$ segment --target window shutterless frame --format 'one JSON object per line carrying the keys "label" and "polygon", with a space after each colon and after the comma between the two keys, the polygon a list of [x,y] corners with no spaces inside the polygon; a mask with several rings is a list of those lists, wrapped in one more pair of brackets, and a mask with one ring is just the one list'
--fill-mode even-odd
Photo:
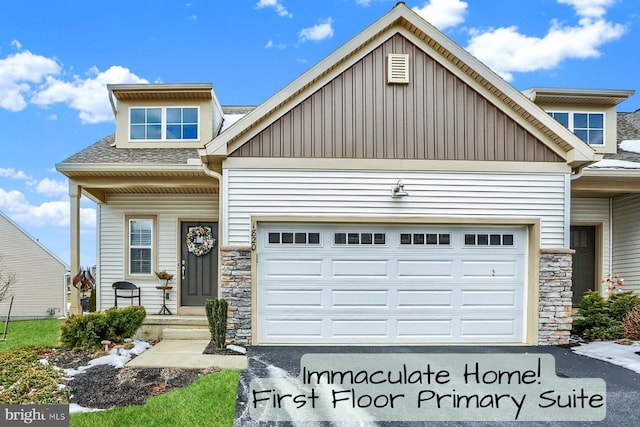
{"label": "window shutterless frame", "polygon": [[547,113],[585,142],[591,145],[597,146],[601,146],[605,144],[604,138],[605,134],[605,116],[604,112],[594,111],[555,111],[549,110]]}
{"label": "window shutterless frame", "polygon": [[156,216],[127,216],[125,219],[125,250],[126,278],[146,278],[153,277],[156,265],[155,258],[157,253],[156,224]]}
{"label": "window shutterless frame", "polygon": [[129,141],[141,142],[154,141],[196,141],[200,139],[200,127],[199,123],[200,115],[200,106],[169,106],[165,107],[151,106],[137,106],[129,108]]}

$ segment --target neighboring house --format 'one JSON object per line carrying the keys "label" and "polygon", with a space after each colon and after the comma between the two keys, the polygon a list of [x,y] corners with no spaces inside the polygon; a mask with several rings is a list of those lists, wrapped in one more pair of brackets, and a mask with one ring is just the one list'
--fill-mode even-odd
{"label": "neighboring house", "polygon": [[[616,267],[615,237],[610,242],[611,216],[624,214],[604,208],[624,199],[629,189],[604,194],[586,189],[573,201],[572,190],[591,176],[600,185],[599,169],[584,168],[601,159],[600,145],[615,153],[615,104],[633,93],[629,91],[606,91],[595,99],[600,113],[587,128],[572,128],[592,134],[595,150],[531,100],[544,91],[520,92],[400,2],[382,18],[255,109],[224,111],[209,84],[109,85],[117,132],[56,165],[71,180],[72,268],[78,266],[79,199],[83,194],[98,203],[98,308],[113,306],[112,282],[128,279],[142,288],[142,303],[150,313],[157,312],[164,300],[153,272],[164,269],[175,275],[167,304],[174,314],[202,313],[205,298],[220,296],[230,302],[228,337],[242,344],[302,344],[507,343],[549,344],[566,343],[571,325],[571,224],[595,226],[599,238],[594,249],[594,288],[598,277]],[[557,100],[550,89],[548,103],[559,113],[572,111],[577,93]],[[226,128],[228,116],[238,121]]]}
{"label": "neighboring house", "polygon": [[9,310],[11,295],[15,296],[11,309],[11,319],[30,319],[54,317],[66,315],[66,279],[68,266],[0,211],[0,271],[5,278],[13,276],[12,284],[8,293],[0,304],[0,321],[4,321]]}

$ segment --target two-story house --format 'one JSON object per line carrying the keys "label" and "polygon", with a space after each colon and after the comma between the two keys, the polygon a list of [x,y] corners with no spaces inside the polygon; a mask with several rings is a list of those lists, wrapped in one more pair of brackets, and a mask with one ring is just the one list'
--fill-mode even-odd
{"label": "two-story house", "polygon": [[159,310],[163,301],[154,272],[164,269],[175,275],[167,304],[173,314],[203,313],[204,299],[219,295],[230,303],[229,338],[243,344],[301,344],[512,343],[551,344],[567,342],[571,325],[572,293],[572,238],[584,229],[594,233],[592,275],[581,287],[595,287],[600,276],[616,267],[616,216],[638,200],[631,189],[601,191],[592,187],[624,182],[624,172],[587,167],[616,150],[615,105],[632,93],[628,91],[597,91],[585,99],[580,91],[534,89],[522,94],[402,3],[255,109],[222,109],[210,84],[110,85],[117,132],[56,165],[70,179],[72,215],[72,266],[78,264],[79,199],[83,194],[98,203],[98,305],[103,309],[113,306],[112,282],[127,280],[138,284],[149,314]]}

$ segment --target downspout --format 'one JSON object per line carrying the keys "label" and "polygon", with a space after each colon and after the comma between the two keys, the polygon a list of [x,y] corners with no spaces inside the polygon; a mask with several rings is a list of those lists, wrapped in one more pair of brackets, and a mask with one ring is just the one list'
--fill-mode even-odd
{"label": "downspout", "polygon": [[[220,250],[223,245],[224,240],[223,231],[223,201],[222,188],[223,184],[222,179],[222,175],[219,173],[210,169],[205,161],[200,156],[200,160],[205,174],[217,180],[218,182],[218,228],[218,259],[220,256]],[[221,296],[221,268],[218,268],[218,298],[222,297]]]}

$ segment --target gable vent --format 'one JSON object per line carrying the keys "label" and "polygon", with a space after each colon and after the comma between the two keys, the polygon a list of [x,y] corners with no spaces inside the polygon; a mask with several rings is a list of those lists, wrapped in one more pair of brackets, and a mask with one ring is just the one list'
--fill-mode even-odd
{"label": "gable vent", "polygon": [[400,83],[404,84],[409,83],[409,54],[389,54],[387,58],[387,79],[388,83]]}

